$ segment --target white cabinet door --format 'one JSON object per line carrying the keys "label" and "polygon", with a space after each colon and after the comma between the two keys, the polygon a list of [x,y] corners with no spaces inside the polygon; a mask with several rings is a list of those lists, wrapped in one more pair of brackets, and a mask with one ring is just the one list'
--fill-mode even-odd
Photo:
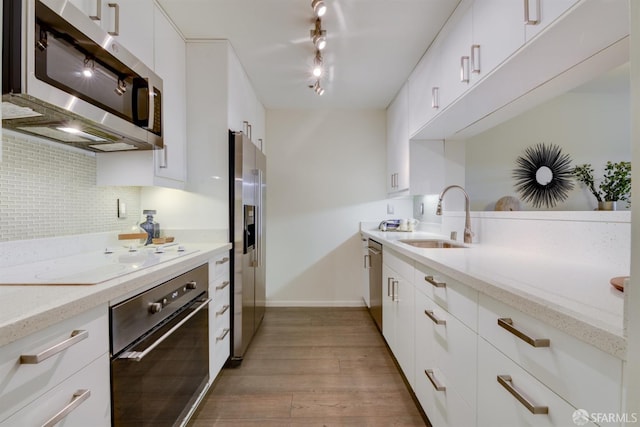
{"label": "white cabinet door", "polygon": [[156,186],[179,189],[185,188],[187,162],[186,111],[186,46],[183,39],[159,9],[152,9],[151,17],[158,23],[152,33],[157,42],[156,60],[149,65],[155,65],[156,71],[163,80],[163,125],[163,138],[167,149],[132,152],[96,153],[97,169],[97,186]]}
{"label": "white cabinet door", "polygon": [[408,84],[405,83],[387,109],[387,193],[395,193],[408,190],[409,186],[409,169],[410,159],[409,150],[408,109]]}
{"label": "white cabinet door", "polygon": [[153,42],[154,17],[153,12],[154,4],[153,0],[115,0],[111,1],[105,0],[69,0],[71,2],[93,20],[98,25],[116,38],[118,42],[149,67],[153,66],[154,59]]}
{"label": "white cabinet door", "polygon": [[480,337],[478,347],[478,390],[482,391],[478,393],[478,426],[507,426],[511,427],[526,426],[570,426],[575,424],[572,418],[576,409],[569,404],[483,339]]}
{"label": "white cabinet door", "polygon": [[473,7],[473,44],[470,48],[471,62],[471,77],[472,83],[491,71],[506,59],[524,44],[525,31],[523,23],[524,4],[523,0],[474,0]]}
{"label": "white cabinet door", "polygon": [[409,91],[408,100],[409,104],[408,108],[409,116],[409,135],[413,136],[427,123],[436,115],[439,110],[439,92],[441,84],[440,79],[441,72],[439,59],[440,51],[438,43],[432,44],[409,77],[408,84]]}
{"label": "white cabinet door", "polygon": [[412,388],[414,387],[415,357],[415,319],[414,310],[415,300],[414,287],[411,280],[400,276],[397,280],[396,286],[393,290],[396,307],[395,332],[395,346],[394,353],[405,376]]}
{"label": "white cabinet door", "polygon": [[155,48],[155,71],[163,80],[163,133],[164,149],[155,151],[155,175],[181,182],[185,181],[186,169],[186,48],[185,42],[161,10],[156,7],[154,11],[155,26],[154,30]]}
{"label": "white cabinet door", "polygon": [[440,60],[442,69],[441,74],[442,85],[439,91],[440,95],[441,110],[445,108],[459,97],[469,88],[470,74],[470,47],[472,44],[472,10],[469,4],[462,2],[455,11],[453,16],[447,24],[447,31],[442,40]]}
{"label": "white cabinet door", "polygon": [[[0,427],[33,426],[39,426],[44,425],[60,412],[68,408],[67,415],[55,425],[70,427],[107,427],[111,425],[109,361],[108,353],[106,353],[38,398],[3,422],[0,422]],[[72,408],[71,404],[77,402]]]}
{"label": "white cabinet door", "polygon": [[383,266],[382,297],[382,330],[383,336],[391,349],[393,351],[396,346],[395,344],[396,318],[396,305],[392,295],[393,282],[398,279],[398,274],[384,263]]}
{"label": "white cabinet door", "polygon": [[526,41],[530,40],[565,12],[580,0],[528,0],[528,11],[524,10],[527,15],[524,17],[529,19],[525,26]]}

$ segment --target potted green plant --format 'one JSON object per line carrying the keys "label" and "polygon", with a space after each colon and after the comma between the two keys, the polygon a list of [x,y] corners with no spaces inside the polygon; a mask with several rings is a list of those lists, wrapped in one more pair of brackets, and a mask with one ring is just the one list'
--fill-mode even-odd
{"label": "potted green plant", "polygon": [[576,179],[585,185],[595,197],[598,203],[598,210],[615,210],[617,201],[629,201],[631,189],[631,162],[622,161],[615,163],[607,161],[604,171],[603,178],[596,189],[594,174],[594,170],[590,164],[584,164],[575,166],[572,172]]}

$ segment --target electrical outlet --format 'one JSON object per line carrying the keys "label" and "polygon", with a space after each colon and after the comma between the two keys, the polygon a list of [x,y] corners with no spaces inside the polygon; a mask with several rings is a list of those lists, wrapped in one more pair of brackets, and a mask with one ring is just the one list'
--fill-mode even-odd
{"label": "electrical outlet", "polygon": [[390,203],[388,203],[387,206],[387,214],[394,214],[394,205]]}
{"label": "electrical outlet", "polygon": [[121,199],[117,199],[117,217],[121,219],[122,219],[127,217],[126,206],[125,202],[120,200]]}

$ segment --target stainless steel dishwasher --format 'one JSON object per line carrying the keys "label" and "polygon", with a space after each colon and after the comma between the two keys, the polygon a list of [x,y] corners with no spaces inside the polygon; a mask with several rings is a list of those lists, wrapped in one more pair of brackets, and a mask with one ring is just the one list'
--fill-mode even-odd
{"label": "stainless steel dishwasher", "polygon": [[381,333],[382,331],[382,267],[383,261],[382,244],[374,240],[370,239],[368,241],[368,254],[365,258],[365,264],[367,256],[369,259],[369,283],[370,305],[370,313]]}

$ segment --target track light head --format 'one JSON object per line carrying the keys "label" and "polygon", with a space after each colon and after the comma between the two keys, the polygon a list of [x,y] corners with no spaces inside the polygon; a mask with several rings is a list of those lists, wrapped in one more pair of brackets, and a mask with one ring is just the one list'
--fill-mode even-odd
{"label": "track light head", "polygon": [[93,77],[95,65],[95,63],[93,59],[89,57],[86,57],[83,64],[82,74],[84,77],[89,78]]}
{"label": "track light head", "polygon": [[317,17],[315,24],[315,28],[312,30],[310,30],[310,36],[314,45],[317,50],[322,50],[326,47],[327,41],[326,35],[326,31],[321,29],[321,19]]}
{"label": "track light head", "polygon": [[323,62],[321,54],[319,50],[316,50],[316,55],[314,59],[314,65],[312,71],[313,76],[316,77],[320,77],[323,73]]}
{"label": "track light head", "polygon": [[314,12],[317,17],[321,17],[325,15],[327,9],[326,5],[323,0],[313,0],[311,4],[311,6]]}

